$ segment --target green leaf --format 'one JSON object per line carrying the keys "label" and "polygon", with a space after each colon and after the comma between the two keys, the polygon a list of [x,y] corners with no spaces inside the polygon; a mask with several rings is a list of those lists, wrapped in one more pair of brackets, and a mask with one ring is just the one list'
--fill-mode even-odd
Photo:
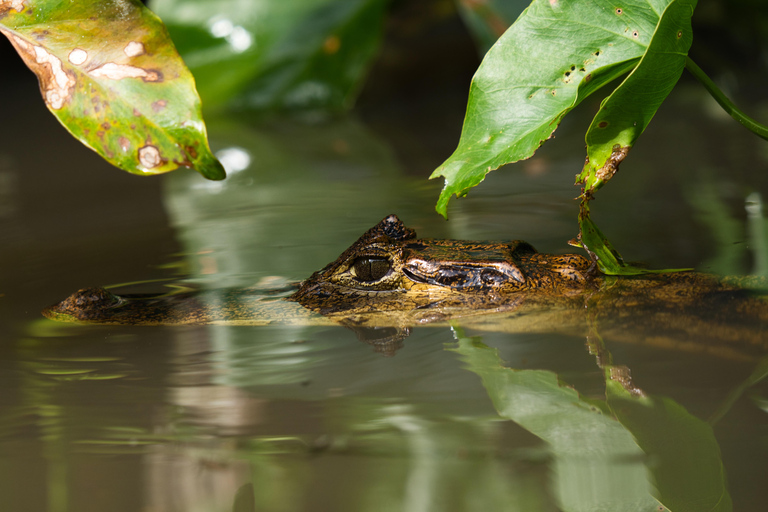
{"label": "green leaf", "polygon": [[688,413],[682,406],[667,398],[633,396],[617,382],[608,380],[607,385],[608,405],[621,423],[631,431],[638,444],[648,456],[650,471],[654,478],[659,500],[671,510],[677,512],[720,511],[724,512],[732,510],[732,502],[728,492],[725,472],[721,459],[719,446],[710,425]]}
{"label": "green leaf", "polygon": [[[623,159],[650,122],[659,107],[677,82],[685,66],[688,51],[692,42],[691,18],[697,0],[674,0],[666,6],[657,5],[664,10],[643,56],[637,66],[602,104],[586,135],[588,157],[578,181],[585,184],[585,193],[590,194],[599,188],[614,175]],[[631,28],[631,36],[640,39],[639,29]],[[623,15],[632,16],[628,9]]]}
{"label": "green leaf", "polygon": [[[660,15],[668,4],[679,2],[692,6],[692,0],[630,0],[617,5],[613,1],[569,2],[550,0],[535,0],[489,51],[473,79],[462,134],[456,151],[432,174],[432,178],[445,176],[445,185],[437,204],[436,210],[445,216],[448,202],[452,195],[461,196],[482,181],[487,173],[505,164],[529,158],[542,143],[549,138],[567,113],[593,92],[634,68],[647,50],[660,22]],[[668,73],[661,78],[669,80]]]}
{"label": "green leaf", "polygon": [[226,173],[209,149],[193,78],[177,53],[161,21],[137,0],[83,0],[76,2],[62,2],[53,0],[27,1],[0,2],[0,31],[7,37],[33,72],[37,75],[46,106],[75,137],[113,164],[129,172],[142,175],[159,174],[183,167],[193,168],[209,179],[223,179]]}
{"label": "green leaf", "polygon": [[254,0],[247,2],[227,0],[157,0],[151,5],[165,22],[180,52],[195,75],[200,93],[207,107],[229,105],[257,109],[342,109],[350,106],[361,84],[368,67],[378,48],[382,32],[385,0]]}

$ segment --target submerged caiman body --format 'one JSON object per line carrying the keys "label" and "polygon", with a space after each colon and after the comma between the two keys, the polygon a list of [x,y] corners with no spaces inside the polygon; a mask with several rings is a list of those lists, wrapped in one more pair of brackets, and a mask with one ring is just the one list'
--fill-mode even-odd
{"label": "submerged caiman body", "polygon": [[402,340],[413,326],[458,321],[462,326],[506,332],[564,332],[581,334],[598,327],[600,334],[617,340],[636,341],[685,349],[735,353],[763,352],[768,346],[768,304],[765,297],[709,275],[689,272],[611,278],[597,272],[589,259],[576,254],[556,255],[541,254],[525,242],[479,242],[421,239],[392,214],[364,234],[336,260],[298,285],[268,292],[252,289],[182,292],[151,296],[116,295],[102,288],[83,289],[44,311],[44,315],[55,320],[115,324],[222,324],[245,325],[286,324],[340,324],[355,330],[361,339],[374,343]]}

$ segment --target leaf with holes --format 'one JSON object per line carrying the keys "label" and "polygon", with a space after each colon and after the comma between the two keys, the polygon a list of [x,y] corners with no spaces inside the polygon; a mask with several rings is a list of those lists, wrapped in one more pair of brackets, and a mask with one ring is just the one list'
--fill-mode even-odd
{"label": "leaf with holes", "polygon": [[[587,149],[587,161],[577,181],[585,184],[585,192],[588,196],[611,179],[632,146],[645,129],[661,104],[671,91],[682,73],[688,51],[692,42],[691,16],[697,0],[677,0],[661,6],[664,10],[641,59],[635,68],[602,104],[586,135]],[[642,36],[637,29],[632,29],[631,36],[639,40]]]}
{"label": "leaf with holes", "polygon": [[142,175],[163,173],[182,167],[194,168],[209,179],[223,179],[225,171],[209,149],[199,101],[192,76],[177,53],[161,21],[137,0],[110,1],[94,0],[63,2],[48,0],[0,0],[0,30],[11,42],[31,70],[37,75],[46,106],[72,134],[111,163],[129,172]]}
{"label": "leaf with holes", "polygon": [[[696,0],[645,0],[570,2],[559,0],[535,0],[488,52],[472,81],[464,125],[457,149],[430,177],[445,177],[445,185],[437,204],[437,210],[445,216],[449,199],[454,195],[462,196],[482,181],[487,173],[505,164],[529,158],[544,141],[550,138],[564,116],[585,98],[610,82],[635,68],[656,38],[663,35],[659,29],[676,23],[685,25],[685,12],[689,17]],[[643,74],[645,87],[651,87],[650,81],[656,80],[665,85],[653,84],[653,91],[663,91],[677,80],[678,75],[665,67],[670,64],[662,59],[649,59],[648,73]],[[636,119],[632,116],[621,116],[621,105],[617,105],[611,125],[619,134],[627,122],[632,126]],[[632,111],[644,111],[645,94],[623,98]],[[690,42],[689,27],[678,42],[676,28],[674,35],[676,52],[688,51],[684,41]],[[674,11],[674,22],[665,20],[668,12]],[[650,103],[647,108],[654,112],[658,105]],[[614,156],[612,144],[608,157]]]}

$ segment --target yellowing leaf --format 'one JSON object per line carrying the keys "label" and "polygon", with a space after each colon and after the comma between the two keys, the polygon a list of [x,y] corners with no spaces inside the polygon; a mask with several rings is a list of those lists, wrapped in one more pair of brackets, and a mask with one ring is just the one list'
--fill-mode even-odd
{"label": "yellowing leaf", "polygon": [[182,167],[194,168],[209,179],[222,179],[225,175],[223,168],[210,151],[193,78],[176,51],[161,21],[137,0],[83,0],[66,2],[47,0],[0,0],[0,32],[5,35],[38,78],[46,106],[75,137],[113,164],[129,172],[143,175],[164,173]]}

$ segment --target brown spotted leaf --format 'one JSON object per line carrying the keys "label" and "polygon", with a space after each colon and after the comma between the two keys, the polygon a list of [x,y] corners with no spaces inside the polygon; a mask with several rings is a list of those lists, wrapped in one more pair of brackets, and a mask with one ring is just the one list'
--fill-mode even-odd
{"label": "brown spotted leaf", "polygon": [[[693,40],[691,24],[691,19],[697,0],[649,0],[649,4],[658,15],[658,22],[646,39],[637,27],[628,31],[628,37],[637,40],[643,51],[640,59],[634,69],[610,95],[604,99],[586,134],[587,160],[577,181],[585,185],[585,194],[587,198],[611,179],[635,142],[647,127],[659,107],[677,82],[683,71],[687,54]],[[622,17],[629,17],[632,13],[628,8],[623,10]]]}
{"label": "brown spotted leaf", "polygon": [[28,66],[38,77],[42,94],[47,107],[72,134],[111,163],[129,172],[143,175],[164,173],[182,167],[194,168],[209,179],[224,179],[224,170],[209,149],[198,96],[190,73],[179,56],[161,21],[137,0],[0,0],[0,30],[11,42]]}

